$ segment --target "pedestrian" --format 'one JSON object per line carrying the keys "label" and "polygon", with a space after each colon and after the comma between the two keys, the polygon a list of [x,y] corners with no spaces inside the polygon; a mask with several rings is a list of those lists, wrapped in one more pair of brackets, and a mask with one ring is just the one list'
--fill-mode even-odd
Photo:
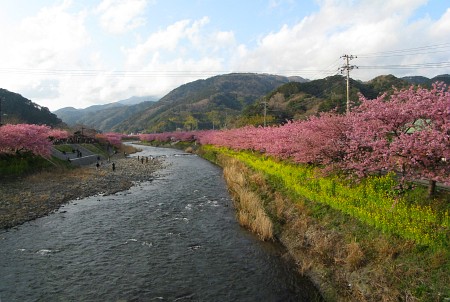
{"label": "pedestrian", "polygon": [[144,157],[141,157],[141,162],[143,165],[144,161]]}
{"label": "pedestrian", "polygon": [[98,161],[96,164],[97,171],[98,170],[100,165]]}
{"label": "pedestrian", "polygon": [[112,166],[112,170],[115,171],[115,163],[113,161]]}
{"label": "pedestrian", "polygon": [[137,158],[139,162],[140,159],[139,154]]}
{"label": "pedestrian", "polygon": [[146,157],[146,163],[148,163],[148,157]]}

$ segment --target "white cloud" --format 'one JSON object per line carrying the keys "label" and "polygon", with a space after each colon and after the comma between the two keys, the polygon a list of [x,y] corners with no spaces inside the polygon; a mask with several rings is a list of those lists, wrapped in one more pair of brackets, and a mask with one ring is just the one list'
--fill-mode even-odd
{"label": "white cloud", "polygon": [[234,33],[230,31],[211,31],[207,26],[210,20],[207,16],[196,20],[181,20],[169,25],[165,28],[153,33],[146,39],[132,48],[123,48],[126,69],[144,73],[149,76],[142,78],[125,78],[130,84],[129,91],[136,95],[158,95],[162,96],[177,86],[197,79],[210,77],[217,71],[223,70],[223,64],[227,57],[223,54],[235,48],[235,40]]}
{"label": "white cloud", "polygon": [[[112,102],[135,95],[153,95],[162,96],[179,85],[201,78],[207,78],[217,73],[238,72],[268,72],[287,75],[297,75],[309,78],[322,78],[337,72],[339,66],[344,62],[338,58],[344,54],[359,55],[352,63],[359,66],[397,64],[410,64],[450,61],[449,53],[444,51],[411,56],[379,57],[361,55],[386,51],[446,43],[450,45],[450,8],[437,20],[414,15],[427,0],[392,0],[387,2],[380,0],[318,0],[320,10],[305,17],[296,23],[281,26],[269,34],[253,33],[250,44],[245,41],[238,41],[234,32],[224,28],[217,28],[216,20],[206,16],[198,19],[177,19],[164,27],[153,29],[148,25],[140,32],[140,36],[128,32],[143,24],[143,13],[152,0],[103,0],[94,10],[73,11],[80,8],[69,1],[60,2],[56,5],[43,8],[31,16],[12,24],[0,19],[0,34],[4,47],[0,47],[0,83],[3,88],[20,93],[36,102],[53,110],[66,106],[81,108],[95,104]],[[368,80],[379,74],[393,73],[393,70],[370,70],[362,68],[351,72],[353,78]],[[408,74],[431,76],[444,72],[437,69],[394,70],[396,77]],[[275,0],[271,2],[273,9],[279,10],[291,4],[290,0]],[[94,25],[101,25],[107,31],[102,33],[102,43],[95,43],[97,30]]]}
{"label": "white cloud", "polygon": [[[435,23],[421,19],[411,20],[411,16],[415,10],[426,2],[425,0],[365,1],[347,1],[325,0],[319,2],[321,10],[316,13],[309,15],[293,26],[284,25],[279,31],[271,33],[262,37],[255,48],[251,49],[242,46],[234,59],[234,69],[239,70],[274,72],[313,78],[321,78],[337,71],[338,65],[332,63],[344,54],[360,54],[410,48],[438,43],[429,33],[430,29],[436,34],[442,31],[441,39],[448,43],[450,30],[450,11]],[[357,65],[385,65],[390,62],[397,64],[412,64],[413,60],[405,56],[390,58],[361,58],[351,62]],[[367,80],[388,70],[367,70],[360,69],[353,72],[356,78]],[[434,76],[435,70],[413,70],[416,74]],[[333,67],[326,72],[321,70],[331,63]],[[427,56],[420,58],[422,63],[427,62]],[[408,71],[397,70],[397,74],[412,72]],[[292,70],[297,72],[288,72]]]}
{"label": "white cloud", "polygon": [[430,30],[430,34],[432,37],[439,38],[448,38],[450,35],[450,8],[448,8],[441,18],[434,24],[431,25]]}
{"label": "white cloud", "polygon": [[161,53],[166,58],[175,56],[181,58],[185,58],[188,56],[195,56],[203,55],[208,56],[208,53],[219,46],[234,42],[234,36],[232,32],[209,32],[205,27],[210,21],[208,17],[204,17],[196,21],[188,20],[180,20],[170,25],[165,28],[153,33],[143,42],[132,48],[123,48],[122,50],[126,56],[125,65],[129,68],[137,68],[154,59],[155,56],[161,57]]}
{"label": "white cloud", "polygon": [[[83,11],[76,14],[71,14],[67,12],[71,4],[68,0],[55,6],[42,8],[36,15],[21,20],[15,26],[0,28],[0,34],[4,44],[9,46],[0,48],[0,66],[5,69],[0,73],[1,84],[3,88],[21,93],[44,106],[50,106],[58,96],[64,95],[60,85],[66,78],[59,78],[58,70],[67,69],[65,70],[78,69],[86,62],[82,53],[92,40],[85,26],[85,21],[87,13]],[[43,98],[47,102],[41,102]]]}
{"label": "white cloud", "polygon": [[16,35],[11,42],[17,44],[10,48],[20,50],[16,55],[16,60],[26,60],[26,66],[30,66],[34,68],[55,68],[58,64],[67,63],[68,58],[72,58],[78,54],[90,41],[90,37],[84,25],[86,15],[84,12],[74,15],[66,13],[69,3],[65,1],[62,5],[42,9],[37,16],[28,18],[23,20],[14,35]]}
{"label": "white cloud", "polygon": [[283,6],[292,7],[295,3],[295,1],[293,0],[270,0],[268,4],[268,10],[271,11],[279,9],[283,7]]}
{"label": "white cloud", "polygon": [[97,11],[100,15],[100,23],[103,29],[114,34],[122,34],[139,27],[145,24],[145,19],[142,15],[147,5],[147,0],[103,0],[97,8]]}

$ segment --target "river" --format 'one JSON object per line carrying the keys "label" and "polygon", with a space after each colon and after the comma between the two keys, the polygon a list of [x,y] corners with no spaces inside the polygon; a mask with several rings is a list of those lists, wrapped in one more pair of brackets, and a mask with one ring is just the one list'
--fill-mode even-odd
{"label": "river", "polygon": [[261,242],[254,236],[237,224],[232,203],[224,182],[220,168],[198,157],[175,150],[149,147],[142,147],[143,151],[134,155],[163,157],[165,166],[153,181],[136,184],[129,190],[107,196],[95,196],[71,202],[62,207],[55,213],[8,230],[0,231],[0,302],[19,301],[260,301],[321,301],[317,292],[308,280],[297,275],[280,256],[281,250],[273,244]]}

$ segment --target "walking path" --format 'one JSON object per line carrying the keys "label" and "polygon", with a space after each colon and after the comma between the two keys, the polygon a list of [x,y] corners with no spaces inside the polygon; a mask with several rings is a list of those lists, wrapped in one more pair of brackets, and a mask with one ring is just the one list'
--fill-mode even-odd
{"label": "walking path", "polygon": [[[68,152],[64,153],[60,151],[53,147],[52,150],[52,155],[60,159],[65,160],[70,160],[71,164],[79,166],[84,165],[89,165],[95,163],[100,159],[102,161],[107,160],[102,155],[94,153],[91,151],[78,144],[66,144],[71,147],[75,152]],[[80,151],[82,156],[80,158],[78,153],[76,150]]]}

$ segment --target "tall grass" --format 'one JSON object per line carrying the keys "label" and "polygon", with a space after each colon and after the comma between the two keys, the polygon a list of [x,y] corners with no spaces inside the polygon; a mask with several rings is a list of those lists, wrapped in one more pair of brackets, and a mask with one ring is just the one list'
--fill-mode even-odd
{"label": "tall grass", "polygon": [[281,162],[265,157],[247,152],[238,152],[227,149],[207,146],[212,149],[235,158],[257,171],[261,171],[269,177],[272,182],[292,194],[321,204],[325,204],[331,207],[379,229],[386,233],[397,235],[405,239],[412,240],[418,244],[436,247],[449,247],[450,223],[449,212],[448,208],[439,211],[434,209],[429,205],[413,204],[407,202],[408,196],[399,196],[392,190],[397,184],[393,175],[376,176],[370,177],[357,184],[352,184],[344,178],[337,176],[322,177],[319,169],[309,166],[292,164],[285,162]]}
{"label": "tall grass", "polygon": [[263,207],[263,203],[261,200],[259,195],[250,188],[250,184],[246,178],[245,168],[242,163],[234,159],[231,159],[225,165],[224,172],[224,176],[233,197],[234,202],[237,209],[237,219],[242,226],[246,227],[259,236],[261,240],[269,240],[273,238],[273,226]]}

